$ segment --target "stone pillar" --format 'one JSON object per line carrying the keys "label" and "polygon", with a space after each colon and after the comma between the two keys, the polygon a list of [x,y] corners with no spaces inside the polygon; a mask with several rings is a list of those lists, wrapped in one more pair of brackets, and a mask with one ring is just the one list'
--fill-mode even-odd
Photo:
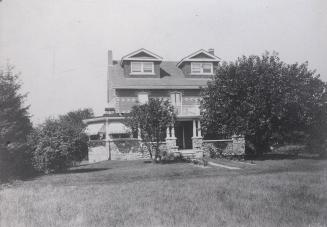
{"label": "stone pillar", "polygon": [[166,142],[167,151],[170,153],[173,152],[177,152],[178,150],[178,146],[176,146],[176,140],[174,126],[170,126],[172,127],[171,130],[171,135],[170,132],[170,127],[167,127],[167,131]]}
{"label": "stone pillar", "polygon": [[244,155],[245,153],[245,140],[244,136],[238,135],[233,135],[232,138],[233,151],[234,155]]}
{"label": "stone pillar", "polygon": [[105,144],[106,150],[108,153],[108,160],[111,160],[110,142],[109,133],[109,122],[107,117],[106,116],[105,127]]}

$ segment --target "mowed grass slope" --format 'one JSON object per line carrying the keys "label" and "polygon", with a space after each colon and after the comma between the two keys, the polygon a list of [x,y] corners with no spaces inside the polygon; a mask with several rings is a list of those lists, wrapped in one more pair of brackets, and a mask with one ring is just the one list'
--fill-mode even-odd
{"label": "mowed grass slope", "polygon": [[158,164],[144,163],[144,161],[124,161],[120,162],[110,161],[85,166],[71,170],[69,173],[44,176],[24,182],[17,182],[9,187],[3,187],[0,191],[0,226],[310,226],[325,226],[327,222],[327,161],[311,160],[297,160],[256,161],[256,165],[237,164],[242,170],[231,170],[215,167],[201,168],[188,163]]}

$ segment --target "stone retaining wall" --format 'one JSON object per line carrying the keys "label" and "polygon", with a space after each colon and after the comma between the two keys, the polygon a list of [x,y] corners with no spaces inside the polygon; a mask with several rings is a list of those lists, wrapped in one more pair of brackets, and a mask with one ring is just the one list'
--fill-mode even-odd
{"label": "stone retaining wall", "polygon": [[88,151],[88,159],[89,163],[92,163],[107,160],[109,159],[109,153],[107,152],[106,145],[105,141],[91,141],[89,142]]}
{"label": "stone retaining wall", "polygon": [[216,158],[221,157],[226,157],[241,156],[245,155],[245,141],[244,137],[240,136],[234,136],[230,139],[220,140],[205,140],[204,139],[202,148],[205,156],[210,157]]}
{"label": "stone retaining wall", "polygon": [[[147,159],[151,159],[147,148],[144,143],[137,139],[132,139],[112,139],[108,141],[89,141],[89,147],[88,158],[90,163],[108,160],[130,160]],[[162,142],[160,145],[160,149],[163,153],[167,151],[166,143]]]}

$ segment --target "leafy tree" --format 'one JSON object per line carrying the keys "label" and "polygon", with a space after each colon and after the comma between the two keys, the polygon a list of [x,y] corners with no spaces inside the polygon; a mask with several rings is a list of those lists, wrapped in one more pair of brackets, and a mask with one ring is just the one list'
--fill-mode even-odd
{"label": "leafy tree", "polygon": [[14,67],[9,65],[3,69],[0,69],[0,178],[7,177],[17,174],[19,175],[28,172],[30,165],[30,157],[28,152],[29,150],[26,144],[28,134],[32,128],[32,126],[28,112],[28,106],[24,106],[24,100],[26,96],[19,93],[21,86],[18,80],[19,75],[14,72]]}
{"label": "leafy tree", "polygon": [[154,160],[160,159],[160,148],[159,150],[160,141],[164,140],[166,136],[166,128],[173,124],[175,122],[176,116],[173,107],[168,100],[156,99],[150,98],[148,104],[138,105],[134,106],[131,111],[127,119],[127,124],[135,131],[140,127],[141,137],[149,152],[151,159],[153,159],[153,153],[154,155]]}
{"label": "leafy tree", "polygon": [[92,110],[88,109],[73,111],[61,116],[57,119],[48,119],[34,130],[29,139],[30,144],[33,148],[33,155],[34,165],[37,170],[45,173],[61,171],[71,166],[74,161],[81,161],[87,154],[87,143],[88,139],[84,132],[85,125],[83,124],[82,120],[93,116]]}
{"label": "leafy tree", "polygon": [[83,122],[84,119],[86,119],[94,117],[94,114],[92,109],[85,108],[87,109],[81,109],[74,111],[69,112],[66,114],[59,117],[60,122],[62,126],[66,129],[66,133],[71,137],[69,138],[74,138],[73,143],[74,143],[73,150],[72,154],[75,161],[80,161],[84,159],[87,155],[88,153],[88,149],[87,145],[88,137],[84,132],[84,130],[86,126]]}
{"label": "leafy tree", "polygon": [[203,128],[209,134],[221,134],[225,135],[240,134],[245,135],[248,143],[248,150],[256,154],[261,154],[269,150],[270,146],[278,143],[306,141],[323,141],[326,137],[326,116],[327,111],[326,104],[326,83],[320,80],[318,75],[313,71],[308,69],[308,64],[287,64],[281,61],[275,53],[271,55],[268,52],[261,56],[244,56],[231,63],[224,62],[219,68],[213,81],[209,82],[207,88],[203,90],[203,99],[201,105],[201,110],[203,117]]}

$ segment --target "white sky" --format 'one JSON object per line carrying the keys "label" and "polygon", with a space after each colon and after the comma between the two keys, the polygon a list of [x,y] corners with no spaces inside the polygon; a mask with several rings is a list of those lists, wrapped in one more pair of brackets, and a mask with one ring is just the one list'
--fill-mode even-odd
{"label": "white sky", "polygon": [[27,104],[31,105],[30,112],[33,116],[32,121],[39,123],[49,116],[54,116],[79,108],[92,107],[97,115],[102,114],[106,103],[106,51],[111,48],[115,59],[142,47],[154,52],[167,60],[178,60],[199,49],[215,48],[215,54],[224,60],[231,61],[244,54],[261,54],[266,50],[279,52],[281,59],[289,63],[309,61],[309,67],[318,71],[323,79],[327,81],[327,1],[309,0],[273,0],[269,1],[259,0],[159,0],[28,0],[1,0],[0,5],[0,64],[3,65],[8,61],[16,66],[16,70],[22,73],[23,91],[28,93]]}

